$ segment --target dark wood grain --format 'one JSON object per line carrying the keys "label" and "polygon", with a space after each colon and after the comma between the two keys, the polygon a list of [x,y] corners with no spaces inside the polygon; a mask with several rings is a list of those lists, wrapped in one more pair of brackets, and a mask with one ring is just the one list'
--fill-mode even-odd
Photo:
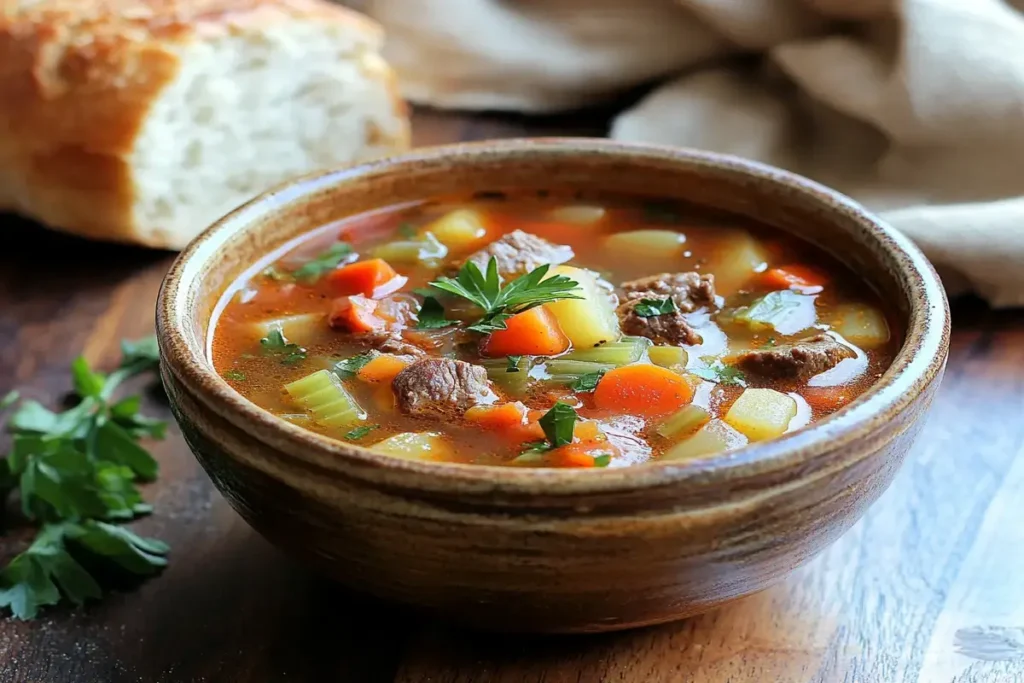
{"label": "dark wood grain", "polygon": [[[299,681],[399,681],[403,683],[745,681],[884,683],[991,683],[1024,679],[1024,630],[1024,314],[992,311],[970,299],[954,304],[954,334],[947,375],[926,429],[893,486],[862,521],[819,558],[778,587],[709,614],[675,624],[612,635],[553,638],[519,638],[467,632],[405,609],[356,597],[305,573],[251,532],[214,491],[175,431],[155,449],[162,465],[161,479],[146,490],[158,512],[135,525],[140,531],[166,539],[174,548],[170,567],[162,576],[81,610],[53,609],[37,622],[0,621],[0,682]],[[68,364],[79,351],[101,366],[116,362],[118,340],[151,332],[155,292],[170,259],[167,254],[85,242],[47,232],[22,220],[0,216],[5,235],[17,235],[0,253],[0,394],[17,385],[25,395],[53,404],[69,389]],[[415,124],[419,145],[464,139],[559,134],[601,135],[606,128],[604,112],[542,120],[420,113]],[[0,556],[17,551],[17,536],[0,541]],[[167,414],[157,397],[149,398],[149,412]]]}

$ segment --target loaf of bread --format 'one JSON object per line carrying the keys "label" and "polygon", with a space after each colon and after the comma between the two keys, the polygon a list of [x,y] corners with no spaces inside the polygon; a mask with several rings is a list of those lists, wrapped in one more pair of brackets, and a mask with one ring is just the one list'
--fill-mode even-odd
{"label": "loaf of bread", "polygon": [[322,0],[0,0],[0,210],[17,212],[54,228],[92,238],[178,250],[210,223],[258,193],[290,177],[407,148],[409,140],[408,120],[391,72],[377,52],[383,37],[377,24],[354,12]]}

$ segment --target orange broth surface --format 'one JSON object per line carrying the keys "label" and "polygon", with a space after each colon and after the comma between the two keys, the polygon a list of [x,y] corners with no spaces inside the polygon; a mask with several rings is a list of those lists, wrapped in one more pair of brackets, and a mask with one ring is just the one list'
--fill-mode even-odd
{"label": "orange broth surface", "polygon": [[[424,202],[350,218],[311,233],[288,252],[268,256],[252,277],[228,289],[212,338],[213,362],[218,372],[247,399],[289,421],[331,437],[403,457],[474,464],[553,467],[621,467],[661,458],[705,458],[768,436],[754,424],[728,412],[745,390],[766,388],[790,398],[775,401],[787,411],[786,432],[819,420],[849,403],[872,384],[890,364],[903,338],[892,314],[862,279],[820,250],[784,232],[731,216],[714,215],[685,205],[628,197],[603,196],[585,199],[551,196],[494,196]],[[680,418],[681,430],[663,426],[674,416],[644,392],[642,378],[632,406],[599,407],[594,386],[551,379],[549,368],[580,350],[574,347],[554,358],[538,356],[512,359],[520,372],[508,373],[509,359],[481,357],[486,335],[464,329],[483,312],[458,297],[438,297],[448,317],[461,322],[441,329],[417,329],[415,319],[391,331],[429,355],[486,365],[499,404],[519,401],[525,408],[520,424],[479,422],[456,413],[442,419],[404,414],[388,379],[373,381],[337,369],[339,361],[376,356],[374,339],[331,326],[329,321],[338,299],[354,293],[340,290],[332,271],[382,255],[398,275],[407,278],[400,289],[377,298],[400,297],[416,311],[425,299],[418,291],[442,275],[454,275],[466,257],[515,229],[572,249],[574,256],[566,265],[592,271],[609,291],[628,281],[662,273],[713,273],[718,303],[684,315],[702,339],[701,344],[675,345],[683,351],[646,349],[635,365],[662,364],[686,385],[674,408],[697,406]],[[853,354],[825,372],[800,380],[768,377],[742,371],[735,360],[745,352],[790,344],[823,332],[842,342]],[[283,387],[322,369],[332,374],[359,408],[359,417],[343,424],[325,425]],[[468,241],[449,244],[438,258],[435,241],[424,235],[453,210],[467,212],[478,228]],[[541,418],[558,401],[573,409],[573,443],[559,444],[548,437]],[[386,440],[399,434],[428,435],[427,445],[395,450]],[[423,241],[428,257],[395,258],[394,242],[406,246]],[[760,303],[770,322],[743,320],[743,314]],[[341,241],[352,249],[335,266],[327,255]],[[806,279],[787,286],[774,269],[803,274]],[[607,366],[590,379],[605,383],[604,394],[613,393]],[[304,266],[320,259],[316,277],[296,277]],[[727,437],[706,438],[709,425],[726,425]],[[647,378],[648,369],[616,375]]]}

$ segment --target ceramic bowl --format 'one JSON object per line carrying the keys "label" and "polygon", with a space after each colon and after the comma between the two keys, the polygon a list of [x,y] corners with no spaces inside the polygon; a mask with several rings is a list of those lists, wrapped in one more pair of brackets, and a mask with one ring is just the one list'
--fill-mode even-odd
{"label": "ceramic bowl", "polygon": [[[943,373],[948,345],[948,305],[936,274],[917,248],[850,199],[804,178],[749,161],[704,152],[580,139],[533,139],[435,147],[296,180],[258,197],[209,228],[181,253],[163,283],[157,313],[162,377],[185,439],[220,491],[249,524],[286,552],[349,587],[387,599],[427,607],[467,624],[512,631],[569,632],[613,630],[679,619],[763,589],[813,557],[847,530],[888,486],[914,440]],[[566,187],[672,197],[758,219],[819,245],[858,272],[889,301],[906,326],[905,342],[891,367],[868,392],[827,419],[779,438],[712,459],[607,470],[525,469],[404,461],[317,435],[275,417],[242,397],[215,373],[208,354],[212,318],[222,291],[260,256],[303,233],[346,216],[406,201],[501,190],[532,191]]]}

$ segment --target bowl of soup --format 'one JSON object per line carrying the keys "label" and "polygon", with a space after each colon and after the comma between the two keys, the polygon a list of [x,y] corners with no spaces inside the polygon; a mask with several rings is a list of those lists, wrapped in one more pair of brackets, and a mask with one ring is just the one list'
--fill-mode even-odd
{"label": "bowl of soup", "polygon": [[262,535],[315,570],[361,592],[434,610],[467,624],[513,631],[572,632],[613,630],[680,619],[765,588],[814,556],[851,526],[890,483],[915,437],[941,378],[948,347],[948,307],[936,273],[915,246],[852,201],[804,178],[749,161],[703,152],[582,139],[537,139],[442,146],[298,179],[249,202],[205,231],[175,261],[161,289],[157,314],[162,378],[187,444],[232,506]]}

